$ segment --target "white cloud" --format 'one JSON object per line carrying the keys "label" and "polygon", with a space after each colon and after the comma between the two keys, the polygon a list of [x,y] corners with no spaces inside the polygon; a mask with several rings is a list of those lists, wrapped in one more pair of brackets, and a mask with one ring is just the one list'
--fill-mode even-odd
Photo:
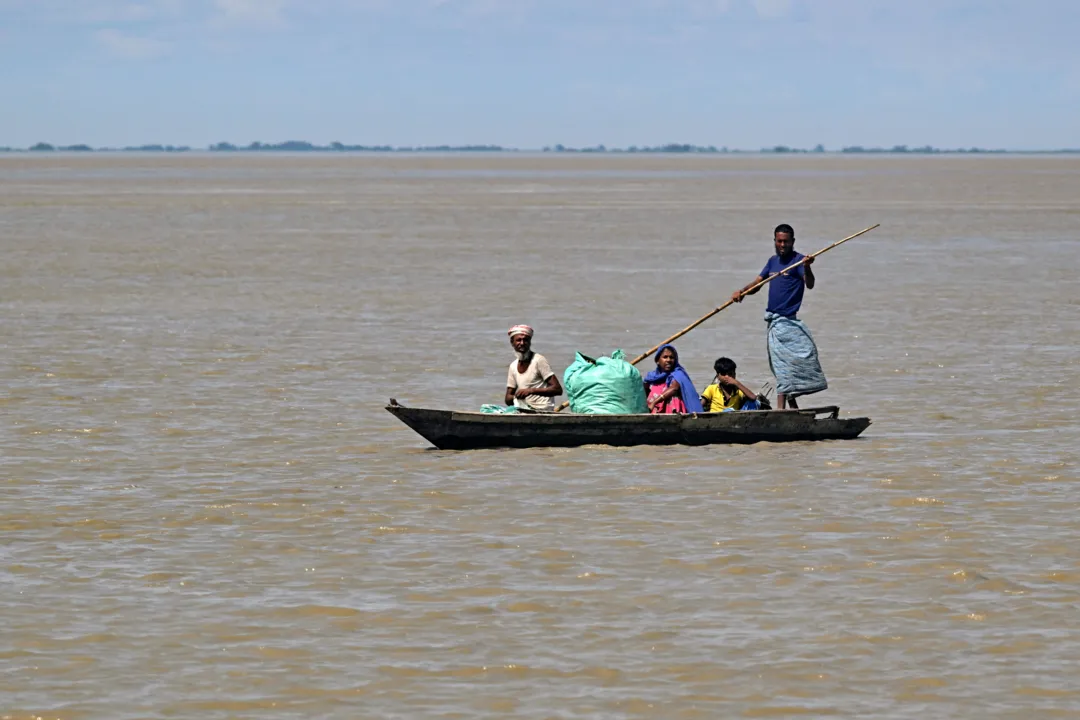
{"label": "white cloud", "polygon": [[673,11],[684,10],[694,18],[709,19],[726,14],[731,10],[733,0],[681,0],[674,3],[659,5],[659,7]]}
{"label": "white cloud", "polygon": [[27,19],[51,22],[89,24],[144,22],[176,18],[182,13],[186,4],[191,4],[193,0],[36,0],[0,0],[0,12],[22,12]]}
{"label": "white cloud", "polygon": [[130,60],[148,60],[164,56],[171,51],[171,44],[155,39],[127,34],[113,28],[99,30],[95,34],[95,40],[111,55],[119,59]]}
{"label": "white cloud", "polygon": [[216,21],[219,26],[242,27],[273,28],[283,27],[286,23],[285,18],[285,10],[288,0],[214,0],[214,5],[218,13]]}
{"label": "white cloud", "polygon": [[766,18],[780,18],[785,17],[791,13],[793,4],[792,0],[753,0],[754,7],[759,17]]}

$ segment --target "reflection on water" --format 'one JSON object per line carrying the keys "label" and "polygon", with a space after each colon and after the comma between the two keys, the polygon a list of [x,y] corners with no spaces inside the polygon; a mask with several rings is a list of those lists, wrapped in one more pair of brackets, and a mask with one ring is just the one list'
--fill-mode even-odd
{"label": "reflection on water", "polygon": [[[0,157],[0,237],[4,243],[1,561],[3,715],[54,717],[679,717],[850,715],[897,717],[1075,714],[1080,706],[1076,476],[1078,428],[1070,392],[1078,380],[1077,158],[136,156],[34,157]],[[575,353],[641,352],[714,307],[761,270],[777,222],[794,224],[800,251],[815,250],[877,221],[883,227],[821,258],[802,313],[818,340],[831,389],[814,399],[875,420],[860,441],[732,447],[437,452],[381,408],[391,394],[407,404],[474,409],[500,399],[510,352],[504,328],[521,321],[538,328],[534,344],[562,372]],[[703,386],[719,354],[737,359],[740,378],[756,386],[768,378],[761,295],[714,318],[676,344],[693,379]]]}

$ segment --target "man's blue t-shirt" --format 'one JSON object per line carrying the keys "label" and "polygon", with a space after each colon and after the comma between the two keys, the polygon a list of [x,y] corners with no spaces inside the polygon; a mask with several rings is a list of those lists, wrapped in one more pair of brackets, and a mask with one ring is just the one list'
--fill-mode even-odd
{"label": "man's blue t-shirt", "polygon": [[[785,275],[780,275],[770,282],[767,311],[786,317],[795,317],[800,308],[803,296],[805,284],[805,265],[801,265]],[[805,256],[794,251],[791,257],[783,261],[779,256],[774,254],[769,260],[760,274],[763,277],[768,277],[801,260]]]}

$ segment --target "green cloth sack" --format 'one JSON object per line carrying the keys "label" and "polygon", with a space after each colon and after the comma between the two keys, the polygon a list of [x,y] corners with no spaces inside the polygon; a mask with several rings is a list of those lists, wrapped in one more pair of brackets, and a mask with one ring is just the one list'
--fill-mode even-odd
{"label": "green cloth sack", "polygon": [[518,412],[518,408],[515,406],[510,406],[494,404],[483,404],[480,410],[482,413],[503,414],[514,414]]}
{"label": "green cloth sack", "polygon": [[602,357],[595,359],[576,353],[575,361],[565,370],[563,384],[568,395],[571,411],[576,413],[597,414],[635,414],[648,412],[642,377],[636,368],[624,359],[623,350],[615,350],[610,357]]}

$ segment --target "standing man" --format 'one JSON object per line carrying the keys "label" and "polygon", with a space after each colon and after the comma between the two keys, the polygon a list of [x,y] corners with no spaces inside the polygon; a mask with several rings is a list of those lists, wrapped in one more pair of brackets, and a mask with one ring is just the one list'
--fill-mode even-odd
{"label": "standing man", "polygon": [[797,319],[805,288],[814,289],[815,277],[810,266],[815,258],[808,257],[805,263],[785,274],[781,271],[806,257],[794,251],[795,236],[792,226],[782,223],[774,229],[774,253],[756,279],[733,294],[731,300],[740,303],[745,295],[754,294],[761,288],[748,289],[771,275],[779,274],[769,285],[769,296],[765,320],[768,325],[767,337],[770,366],[776,380],[778,409],[797,408],[796,398],[827,389],[827,381],[821,368],[815,343],[809,330],[803,322]]}
{"label": "standing man", "polygon": [[517,358],[509,366],[505,400],[506,405],[513,405],[519,408],[549,412],[554,410],[553,397],[561,395],[564,390],[545,357],[533,352],[531,348],[531,339],[535,331],[529,325],[516,325],[508,330],[508,334]]}

